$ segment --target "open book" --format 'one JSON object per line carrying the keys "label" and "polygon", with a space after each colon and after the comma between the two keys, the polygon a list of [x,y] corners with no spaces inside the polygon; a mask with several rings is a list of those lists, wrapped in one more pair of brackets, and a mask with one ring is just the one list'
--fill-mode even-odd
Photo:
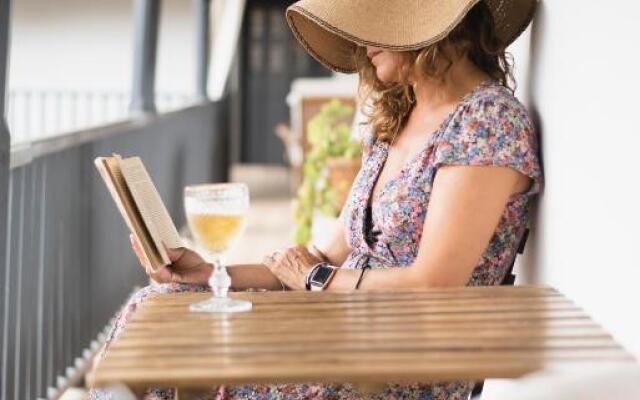
{"label": "open book", "polygon": [[111,157],[97,157],[94,162],[113,198],[124,220],[132,233],[137,239],[149,264],[154,270],[171,263],[164,247],[173,248],[182,246],[177,230],[144,165],[139,157],[123,158],[115,154]]}

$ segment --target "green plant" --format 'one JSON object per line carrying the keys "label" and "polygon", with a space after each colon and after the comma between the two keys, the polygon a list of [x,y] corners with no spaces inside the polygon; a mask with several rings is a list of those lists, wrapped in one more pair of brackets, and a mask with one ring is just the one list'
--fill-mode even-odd
{"label": "green plant", "polygon": [[337,216],[340,211],[336,206],[335,193],[339,188],[334,188],[328,185],[326,174],[323,174],[327,159],[340,157],[351,159],[361,157],[361,143],[351,136],[351,121],[353,113],[353,107],[338,100],[334,99],[323,105],[318,113],[308,122],[307,141],[310,147],[303,165],[303,180],[297,194],[294,211],[295,228],[294,241],[298,244],[307,244],[311,237],[312,216],[315,209],[326,215]]}

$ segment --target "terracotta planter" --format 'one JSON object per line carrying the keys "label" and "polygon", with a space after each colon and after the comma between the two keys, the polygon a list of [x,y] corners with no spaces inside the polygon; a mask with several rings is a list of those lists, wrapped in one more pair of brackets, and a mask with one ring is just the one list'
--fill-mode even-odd
{"label": "terracotta planter", "polygon": [[351,159],[343,158],[330,158],[326,160],[327,175],[329,183],[334,190],[336,190],[336,205],[338,209],[342,209],[346,201],[353,182],[361,167],[361,162],[360,158]]}

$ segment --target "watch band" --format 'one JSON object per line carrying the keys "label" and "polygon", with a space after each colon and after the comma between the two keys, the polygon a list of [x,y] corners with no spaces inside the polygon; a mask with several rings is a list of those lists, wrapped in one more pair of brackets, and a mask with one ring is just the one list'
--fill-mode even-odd
{"label": "watch band", "polygon": [[310,278],[314,272],[322,263],[318,263],[311,267],[306,274],[305,279],[305,287],[307,291],[311,290]]}

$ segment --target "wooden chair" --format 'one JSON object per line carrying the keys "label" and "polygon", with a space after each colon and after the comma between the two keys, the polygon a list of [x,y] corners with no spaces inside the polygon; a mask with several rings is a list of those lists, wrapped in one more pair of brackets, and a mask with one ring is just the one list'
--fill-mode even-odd
{"label": "wooden chair", "polygon": [[[516,255],[514,256],[505,276],[500,284],[502,285],[509,286],[514,285],[516,276],[513,272],[514,265],[518,254],[522,254],[524,250],[529,233],[529,229],[527,227],[524,231],[519,244]],[[484,381],[478,381],[475,385],[472,391],[471,396],[472,400],[473,398],[479,399],[483,391]]]}

